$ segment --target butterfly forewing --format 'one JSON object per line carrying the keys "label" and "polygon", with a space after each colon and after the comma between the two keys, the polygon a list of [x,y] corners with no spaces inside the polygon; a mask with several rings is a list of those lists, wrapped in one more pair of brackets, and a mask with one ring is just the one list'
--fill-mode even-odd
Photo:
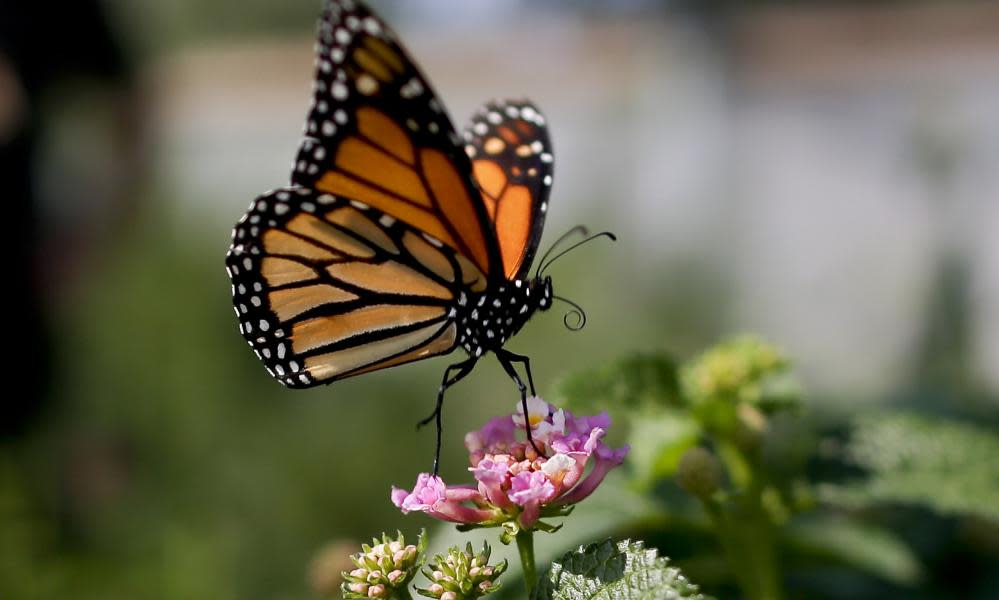
{"label": "butterfly forewing", "polygon": [[457,340],[452,308],[462,290],[483,290],[487,277],[475,264],[421,231],[365,204],[302,188],[284,188],[257,198],[233,232],[233,243],[225,261],[232,281],[234,305],[242,334],[273,376],[289,387],[307,387],[353,375],[450,352]]}
{"label": "butterfly forewing", "polygon": [[328,2],[319,29],[314,100],[306,125],[306,138],[299,151],[292,177],[293,184],[357,200],[405,222],[471,259],[483,273],[495,278],[502,275],[501,259],[489,220],[472,179],[470,162],[440,100],[385,23],[360,4],[344,0]]}
{"label": "butterfly forewing", "polygon": [[482,200],[492,222],[502,259],[504,273],[507,279],[524,278],[528,273],[542,233],[552,179],[553,154],[544,116],[530,101],[509,101],[488,102],[474,117],[464,132],[467,154],[471,157],[475,177],[482,194]]}

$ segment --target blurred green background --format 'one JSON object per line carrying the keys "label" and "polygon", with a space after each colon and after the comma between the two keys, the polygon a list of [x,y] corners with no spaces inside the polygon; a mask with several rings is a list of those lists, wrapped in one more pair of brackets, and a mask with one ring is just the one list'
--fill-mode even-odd
{"label": "blurred green background", "polygon": [[[0,598],[310,598],[309,565],[327,544],[430,524],[420,516],[402,517],[389,501],[390,484],[407,487],[433,460],[433,432],[413,429],[429,410],[446,359],[418,363],[313,390],[292,393],[270,379],[237,333],[223,261],[230,228],[256,194],[286,182],[309,98],[316,0],[52,2],[34,7],[16,0],[0,2],[0,164],[13,262],[9,379],[0,450]],[[466,2],[371,2],[400,35],[434,83],[458,124],[490,97],[532,97],[548,114],[557,159],[556,179],[544,246],[577,222],[618,233],[617,245],[593,244],[552,268],[556,291],[585,306],[590,322],[581,333],[567,332],[555,310],[538,317],[508,348],[531,356],[541,393],[566,372],[590,369],[630,351],[662,349],[686,358],[730,332],[755,329],[787,350],[809,392],[807,407],[817,431],[834,430],[857,411],[903,406],[998,427],[999,392],[999,6],[990,2]],[[517,392],[494,361],[485,361],[447,397],[443,473],[447,480],[465,479],[463,434],[513,406]]]}

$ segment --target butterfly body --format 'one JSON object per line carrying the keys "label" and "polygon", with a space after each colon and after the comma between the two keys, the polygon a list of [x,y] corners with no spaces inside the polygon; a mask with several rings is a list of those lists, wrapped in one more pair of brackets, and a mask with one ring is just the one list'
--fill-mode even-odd
{"label": "butterfly body", "polygon": [[550,277],[530,279],[518,279],[500,286],[494,291],[488,291],[478,294],[460,296],[458,304],[454,309],[459,331],[458,344],[472,357],[478,357],[486,352],[498,350],[526,324],[536,311],[550,309],[553,297]]}

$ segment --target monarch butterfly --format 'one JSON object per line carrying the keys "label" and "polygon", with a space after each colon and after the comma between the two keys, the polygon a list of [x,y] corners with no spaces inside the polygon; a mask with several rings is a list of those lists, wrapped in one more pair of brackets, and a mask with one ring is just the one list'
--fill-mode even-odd
{"label": "monarch butterfly", "polygon": [[[359,1],[328,0],[320,18],[313,99],[289,186],[270,191],[255,199],[235,227],[226,260],[240,332],[273,377],[290,388],[305,388],[462,349],[469,358],[445,368],[434,411],[421,425],[437,420],[436,474],[441,440],[441,408],[446,390],[470,373],[483,354],[492,351],[518,388],[526,412],[527,389],[535,391],[528,358],[502,348],[536,312],[549,309],[555,298],[543,258],[532,278],[529,272],[542,232],[552,178],[553,157],[544,115],[530,101],[499,101],[486,104],[459,137],[435,93],[386,24]],[[529,382],[525,385],[514,365],[522,364]]]}

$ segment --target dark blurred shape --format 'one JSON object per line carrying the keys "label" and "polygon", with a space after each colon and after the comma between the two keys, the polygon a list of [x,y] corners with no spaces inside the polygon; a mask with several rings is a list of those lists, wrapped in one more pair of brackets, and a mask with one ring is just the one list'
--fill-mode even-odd
{"label": "dark blurred shape", "polygon": [[64,465],[62,486],[63,496],[66,500],[65,508],[71,523],[85,522],[94,515],[110,512],[127,489],[131,478],[131,453],[126,443],[111,436],[89,432],[77,434],[69,441],[62,461]]}
{"label": "dark blurred shape", "polygon": [[[0,188],[3,192],[6,225],[0,248],[5,259],[5,289],[10,291],[5,299],[8,310],[6,338],[15,342],[8,349],[13,362],[7,362],[7,372],[25,385],[15,402],[9,402],[0,423],[0,439],[22,433],[45,406],[52,370],[52,354],[47,318],[43,263],[52,260],[41,252],[45,234],[39,200],[39,143],[47,123],[47,112],[43,107],[56,85],[86,79],[108,88],[128,89],[131,71],[110,27],[101,3],[96,0],[68,0],[53,2],[27,2],[20,0],[0,0]],[[52,244],[61,254],[68,253],[64,245]],[[57,106],[60,99],[51,98]]]}

